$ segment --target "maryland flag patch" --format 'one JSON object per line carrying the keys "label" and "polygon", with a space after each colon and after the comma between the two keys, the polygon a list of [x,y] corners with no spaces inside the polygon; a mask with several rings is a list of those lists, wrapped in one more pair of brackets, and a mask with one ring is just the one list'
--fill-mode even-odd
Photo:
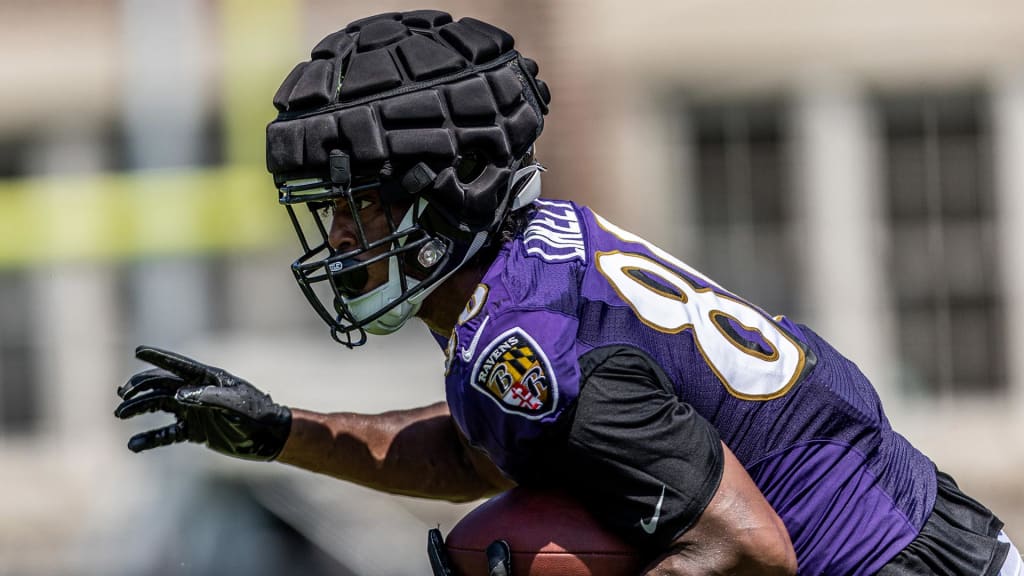
{"label": "maryland flag patch", "polygon": [[538,345],[522,330],[515,328],[502,334],[492,342],[478,358],[471,376],[473,386],[496,402],[503,411],[523,416],[530,419],[539,419],[553,412],[557,404],[557,385],[548,360]]}

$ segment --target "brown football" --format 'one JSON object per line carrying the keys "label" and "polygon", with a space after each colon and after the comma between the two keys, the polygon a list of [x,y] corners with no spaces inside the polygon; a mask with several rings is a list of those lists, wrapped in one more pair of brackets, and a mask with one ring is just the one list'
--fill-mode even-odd
{"label": "brown football", "polygon": [[456,571],[460,576],[487,576],[487,562],[485,550],[494,540],[503,539],[508,542],[512,553],[512,576],[635,576],[644,566],[644,559],[636,549],[602,527],[578,501],[563,492],[547,491],[518,487],[494,497],[473,510],[459,521],[446,537],[446,547]]}

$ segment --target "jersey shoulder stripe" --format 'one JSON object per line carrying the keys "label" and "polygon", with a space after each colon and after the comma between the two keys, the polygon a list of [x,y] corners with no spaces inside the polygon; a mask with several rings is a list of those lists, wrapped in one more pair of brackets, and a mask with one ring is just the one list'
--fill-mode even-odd
{"label": "jersey shoulder stripe", "polygon": [[562,262],[572,260],[586,262],[586,250],[583,230],[575,207],[571,202],[554,200],[543,200],[537,199],[535,203],[537,210],[534,216],[526,227],[523,234],[523,246],[527,254],[535,256],[549,262]]}

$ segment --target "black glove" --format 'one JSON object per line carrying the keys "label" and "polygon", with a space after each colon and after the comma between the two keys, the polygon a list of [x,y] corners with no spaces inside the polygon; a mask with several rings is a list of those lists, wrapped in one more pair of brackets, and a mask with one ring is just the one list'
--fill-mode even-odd
{"label": "black glove", "polygon": [[114,413],[117,418],[126,419],[142,413],[163,411],[175,414],[176,420],[174,424],[135,435],[129,441],[128,448],[135,452],[185,441],[201,443],[218,452],[245,459],[269,461],[278,456],[290,432],[291,412],[287,407],[275,404],[270,397],[247,382],[221,369],[204,365],[182,355],[141,345],[135,352],[136,358],[159,367],[135,374],[117,392],[123,400]]}
{"label": "black glove", "polygon": [[[435,528],[428,530],[428,541],[427,550],[433,576],[455,576],[452,566],[452,562],[448,554],[443,537],[439,529]],[[504,540],[495,540],[485,549],[488,565],[488,576],[511,576],[512,572],[511,565],[511,552],[508,543]]]}
{"label": "black glove", "polygon": [[487,547],[485,552],[488,560],[488,576],[511,576],[512,572],[511,563],[511,552],[508,543],[504,540],[496,540]]}
{"label": "black glove", "polygon": [[446,549],[444,539],[439,529],[433,528],[428,530],[428,536],[427,549],[429,562],[431,566],[433,576],[454,576],[454,572],[452,567],[452,563]]}

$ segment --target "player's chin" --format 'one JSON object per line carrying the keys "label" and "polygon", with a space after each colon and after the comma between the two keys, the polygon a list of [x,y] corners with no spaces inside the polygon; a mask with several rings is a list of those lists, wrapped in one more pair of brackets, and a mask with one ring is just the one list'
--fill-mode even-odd
{"label": "player's chin", "polygon": [[368,267],[368,279],[366,284],[359,294],[364,295],[369,294],[379,289],[387,283],[389,279],[388,266],[388,261],[386,259],[373,264]]}
{"label": "player's chin", "polygon": [[388,281],[387,261],[372,264],[366,268],[367,272],[367,279],[358,290],[342,290],[336,296],[336,307],[340,304],[352,314],[355,319],[365,318],[375,312],[388,303],[389,299],[385,291],[385,287]]}
{"label": "player's chin", "polygon": [[348,302],[353,302],[365,297],[377,290],[388,281],[388,259],[379,260],[364,267],[366,278],[358,288],[350,287],[347,289],[340,289],[340,295]]}

